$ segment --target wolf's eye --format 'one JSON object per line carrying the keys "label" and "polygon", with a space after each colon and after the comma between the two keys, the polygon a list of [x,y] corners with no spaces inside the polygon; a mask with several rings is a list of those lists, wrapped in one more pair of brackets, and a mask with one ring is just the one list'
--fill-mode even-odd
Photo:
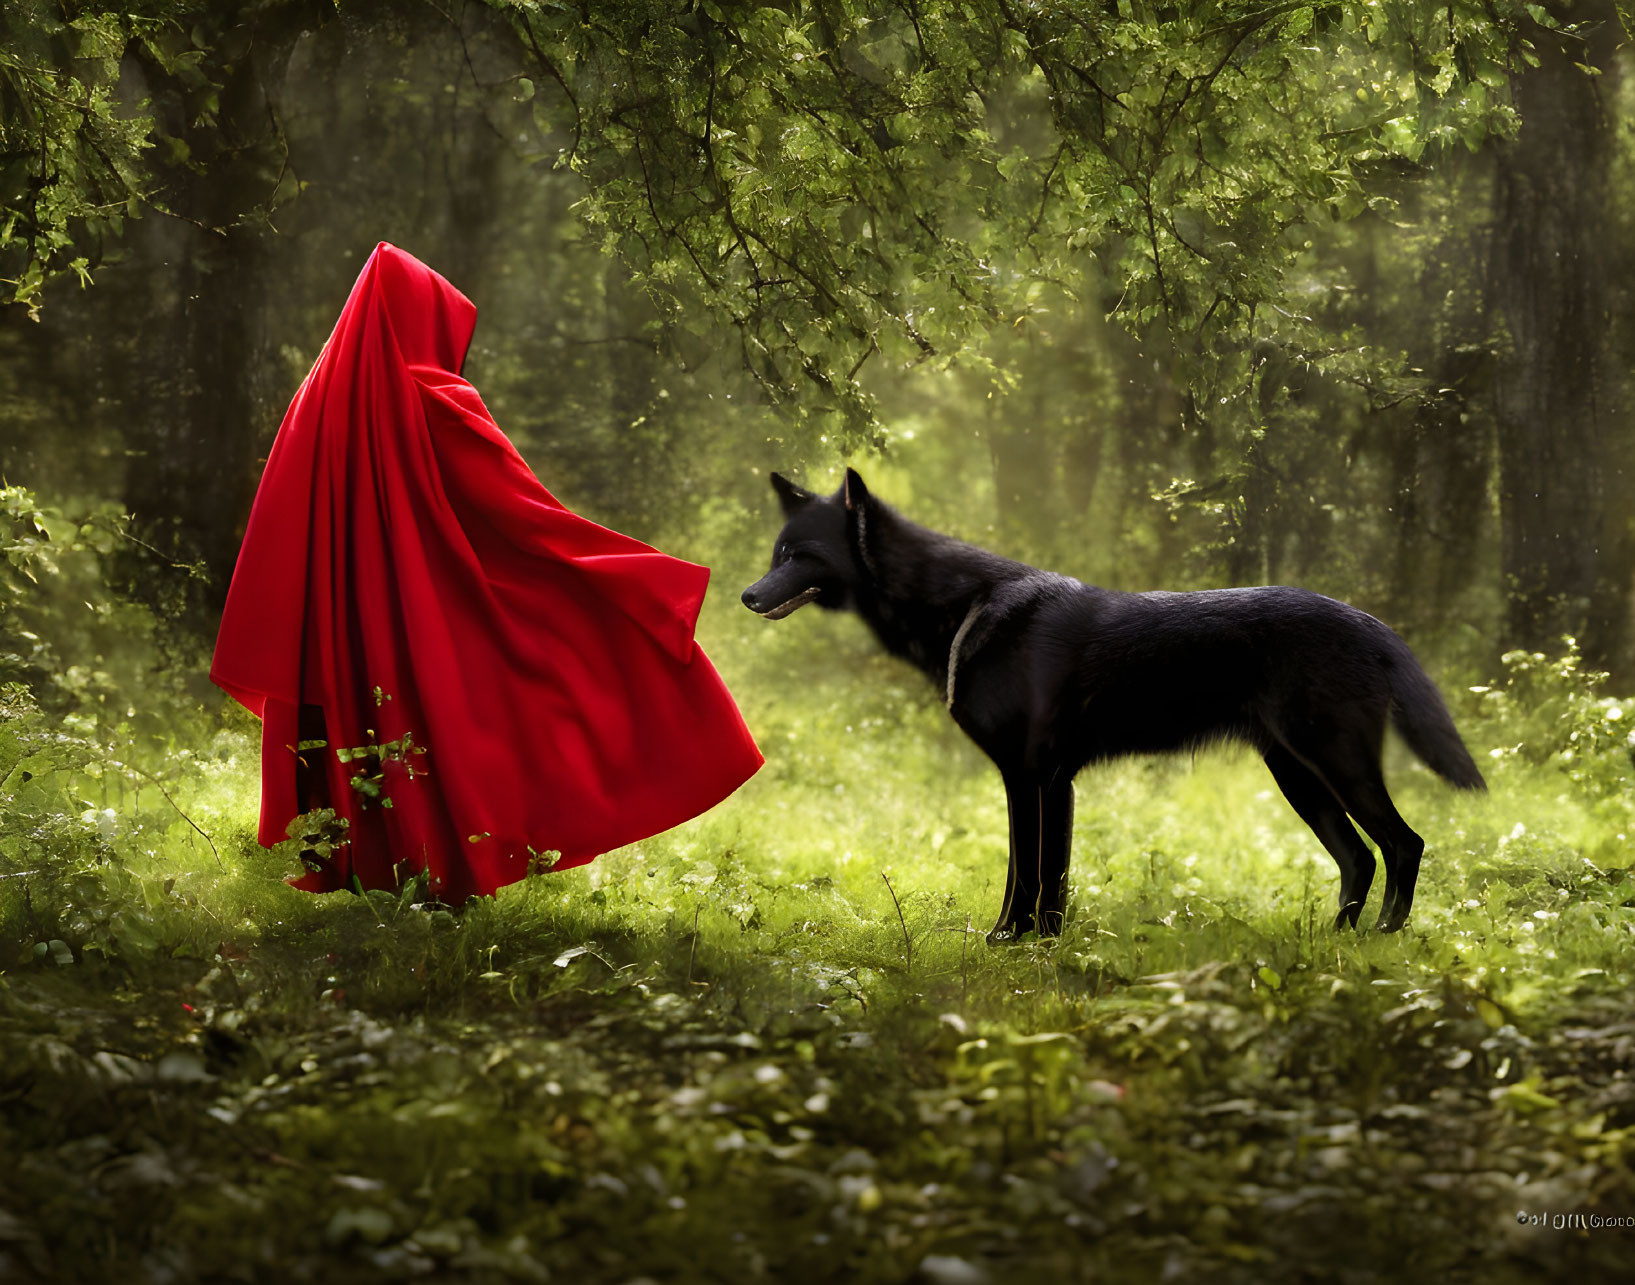
{"label": "wolf's eye", "polygon": [[779,561],[787,560],[791,555],[789,543],[785,542],[779,544],[775,551],[775,556]]}

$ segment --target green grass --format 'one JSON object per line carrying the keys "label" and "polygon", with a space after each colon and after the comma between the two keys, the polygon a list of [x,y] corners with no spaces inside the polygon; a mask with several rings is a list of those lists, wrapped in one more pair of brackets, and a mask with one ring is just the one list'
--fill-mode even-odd
{"label": "green grass", "polygon": [[1455,793],[1393,749],[1387,769],[1403,813],[1430,844],[1409,930],[1393,935],[1333,931],[1336,871],[1251,756],[1226,752],[1097,768],[1080,777],[1070,922],[1060,939],[991,950],[982,942],[1003,891],[1006,816],[997,775],[951,725],[927,684],[871,650],[855,622],[816,617],[772,630],[715,607],[704,633],[769,759],[759,776],[704,818],[560,876],[539,876],[453,914],[385,894],[316,898],[285,887],[294,857],[255,846],[255,724],[225,710],[130,774],[36,738],[28,783],[11,764],[0,847],[0,1141],[0,1279],[29,1281],[995,1280],[1021,1269],[1042,1280],[1525,1280],[1622,1272],[1635,1230],[1552,1230],[1549,1216],[1633,1214],[1630,987],[1635,954],[1628,749],[1610,735],[1574,759],[1548,747],[1614,721],[1573,681],[1459,701],[1462,726],[1490,773],[1490,797]]}

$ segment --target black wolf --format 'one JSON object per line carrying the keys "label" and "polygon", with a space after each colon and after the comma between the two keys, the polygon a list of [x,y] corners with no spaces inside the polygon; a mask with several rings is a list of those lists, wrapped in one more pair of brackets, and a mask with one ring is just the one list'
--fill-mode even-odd
{"label": "black wolf", "polygon": [[1247,742],[1260,752],[1282,792],[1340,867],[1338,927],[1356,925],[1375,871],[1375,859],[1348,816],[1376,843],[1384,860],[1385,884],[1378,928],[1397,931],[1409,916],[1424,843],[1396,812],[1380,770],[1380,756],[1387,717],[1426,765],[1461,789],[1486,788],[1436,689],[1403,641],[1382,622],[1349,605],[1294,587],[1260,587],[1187,592],[1124,593],[1099,588],[1002,557],[910,522],[871,494],[850,468],[841,489],[825,498],[772,474],[786,522],[775,543],[770,571],[741,595],[745,606],[774,621],[809,603],[858,612],[888,650],[913,662],[936,682],[956,723],[995,761],[1005,782],[1010,818],[1009,870],[1003,908],[988,940],[1002,942],[1030,930],[1052,935],[1062,928],[1076,773],[1086,764],[1130,753],[1182,750],[1229,738]]}

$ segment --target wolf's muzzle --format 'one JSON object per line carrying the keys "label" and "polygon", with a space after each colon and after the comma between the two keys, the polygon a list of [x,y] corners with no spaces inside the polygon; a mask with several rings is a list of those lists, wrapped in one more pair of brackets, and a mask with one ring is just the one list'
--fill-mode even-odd
{"label": "wolf's muzzle", "polygon": [[763,607],[759,598],[755,591],[757,586],[752,585],[743,592],[741,599],[746,607],[767,619],[780,620],[815,599],[820,593],[819,587],[813,586],[806,589],[775,606],[768,608]]}

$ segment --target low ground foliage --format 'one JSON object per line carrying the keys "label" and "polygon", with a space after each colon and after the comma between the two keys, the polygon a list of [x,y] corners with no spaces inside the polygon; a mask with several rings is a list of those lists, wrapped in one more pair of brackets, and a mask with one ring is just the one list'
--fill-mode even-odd
{"label": "low ground foliage", "polygon": [[1455,704],[1492,783],[1489,798],[1459,796],[1395,751],[1387,767],[1403,809],[1431,844],[1410,929],[1394,936],[1332,932],[1335,871],[1251,757],[1221,753],[1091,770],[1081,779],[1071,922],[1061,939],[990,951],[980,935],[998,907],[1006,821],[999,781],[907,671],[878,656],[844,619],[774,632],[717,605],[704,629],[767,754],[767,767],[732,800],[688,825],[564,875],[540,875],[452,914],[413,885],[400,894],[310,896],[286,887],[298,855],[255,846],[257,728],[250,718],[177,682],[164,719],[115,699],[118,682],[101,671],[7,687],[0,717],[0,1213],[0,1278],[30,1281],[984,1280],[1024,1267],[1048,1279],[1244,1281],[1383,1278],[1525,1280],[1624,1263],[1634,1230],[1594,1228],[1589,1219],[1635,1214],[1635,1027],[1627,1002],[1635,958],[1630,730],[1635,714],[1575,661],[1518,652]]}

